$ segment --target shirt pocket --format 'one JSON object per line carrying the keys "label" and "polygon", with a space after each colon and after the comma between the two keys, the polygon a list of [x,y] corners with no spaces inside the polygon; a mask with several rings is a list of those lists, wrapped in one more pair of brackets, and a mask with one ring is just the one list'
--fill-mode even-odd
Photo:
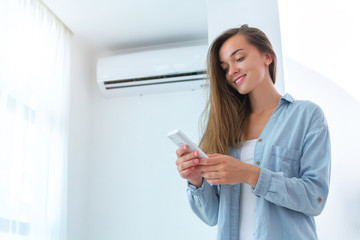
{"label": "shirt pocket", "polygon": [[299,177],[300,165],[301,152],[299,151],[294,149],[290,149],[285,147],[273,145],[272,149],[272,153],[271,153],[275,170],[279,172],[283,172],[285,176],[290,177]]}

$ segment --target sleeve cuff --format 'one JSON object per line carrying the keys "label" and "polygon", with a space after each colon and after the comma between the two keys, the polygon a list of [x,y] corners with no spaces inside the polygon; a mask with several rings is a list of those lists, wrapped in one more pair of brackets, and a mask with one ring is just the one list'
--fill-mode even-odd
{"label": "sleeve cuff", "polygon": [[257,196],[266,196],[264,195],[268,192],[270,185],[271,178],[272,176],[272,172],[269,170],[264,168],[260,168],[260,171],[258,180],[256,185],[255,188],[252,188],[253,193]]}
{"label": "sleeve cuff", "polygon": [[211,184],[207,183],[206,179],[203,178],[203,182],[202,185],[198,188],[190,183],[188,179],[187,182],[188,188],[192,193],[196,194],[199,194],[204,192],[207,188],[208,187],[210,187],[210,185]]}

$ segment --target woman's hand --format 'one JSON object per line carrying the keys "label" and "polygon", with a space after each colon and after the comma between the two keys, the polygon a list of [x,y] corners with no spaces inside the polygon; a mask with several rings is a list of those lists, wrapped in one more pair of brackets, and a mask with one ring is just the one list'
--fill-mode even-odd
{"label": "woman's hand", "polygon": [[200,169],[196,167],[199,163],[199,158],[198,160],[199,152],[195,151],[189,153],[185,153],[188,149],[188,145],[185,145],[179,148],[178,148],[176,152],[177,156],[178,157],[176,161],[177,169],[181,177],[185,179],[188,179],[191,184],[199,188],[202,184],[202,177],[200,173]]}
{"label": "woman's hand", "polygon": [[208,154],[209,158],[201,158],[199,163],[196,169],[200,169],[202,177],[206,178],[207,182],[214,185],[223,184],[233,184],[246,183],[255,188],[258,178],[260,170],[258,167],[253,165],[244,163],[230,156],[218,154],[213,154],[209,156]]}

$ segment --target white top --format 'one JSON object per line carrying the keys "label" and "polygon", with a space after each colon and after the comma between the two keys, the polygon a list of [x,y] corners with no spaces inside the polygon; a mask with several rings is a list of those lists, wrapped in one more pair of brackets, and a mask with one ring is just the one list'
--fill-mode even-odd
{"label": "white top", "polygon": [[[255,207],[256,199],[255,195],[251,191],[251,186],[245,183],[241,183],[240,190],[240,205],[239,212],[240,210],[239,229],[239,234],[240,240],[245,240],[254,239],[254,234],[255,212]],[[248,164],[254,164],[254,154],[255,146],[257,142],[257,138],[253,140],[245,141],[241,148],[241,153],[240,160]]]}

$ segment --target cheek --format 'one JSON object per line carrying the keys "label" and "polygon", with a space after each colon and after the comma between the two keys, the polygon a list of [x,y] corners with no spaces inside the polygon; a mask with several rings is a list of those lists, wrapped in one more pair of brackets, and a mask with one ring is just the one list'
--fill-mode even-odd
{"label": "cheek", "polygon": [[225,78],[226,82],[231,84],[232,83],[230,78],[228,74],[225,74]]}
{"label": "cheek", "polygon": [[259,63],[258,59],[253,59],[250,61],[246,62],[246,66],[248,69],[252,69],[253,70],[258,68],[259,67]]}
{"label": "cheek", "polygon": [[267,67],[263,62],[257,61],[258,62],[253,62],[250,67],[248,68],[252,70],[253,74],[259,75],[263,75],[266,71],[266,67]]}
{"label": "cheek", "polygon": [[232,83],[231,80],[227,74],[225,77],[227,82],[231,84]]}

